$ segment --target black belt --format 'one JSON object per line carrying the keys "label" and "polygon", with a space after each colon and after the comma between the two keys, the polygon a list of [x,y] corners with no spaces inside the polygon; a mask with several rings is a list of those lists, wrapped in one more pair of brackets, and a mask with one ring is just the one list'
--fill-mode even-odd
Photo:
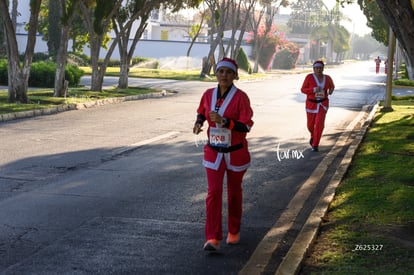
{"label": "black belt", "polygon": [[214,146],[210,144],[207,145],[212,148],[214,150],[221,153],[227,153],[235,151],[239,149],[243,148],[243,144],[241,143],[236,145],[228,147],[222,147]]}
{"label": "black belt", "polygon": [[314,100],[312,99],[308,99],[308,101],[315,103],[320,103],[326,100],[327,100],[327,98],[323,98],[323,99]]}

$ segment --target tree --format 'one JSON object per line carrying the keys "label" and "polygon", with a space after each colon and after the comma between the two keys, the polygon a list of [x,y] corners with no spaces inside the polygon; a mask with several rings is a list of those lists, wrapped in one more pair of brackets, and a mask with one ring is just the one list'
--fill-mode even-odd
{"label": "tree", "polygon": [[343,60],[344,57],[346,52],[350,50],[350,40],[351,36],[347,29],[346,28],[342,26],[338,26],[336,31],[336,35],[333,41],[333,48],[334,50],[337,54],[336,61],[337,63]]}
{"label": "tree", "polygon": [[20,63],[19,58],[18,46],[16,38],[16,29],[9,14],[8,1],[6,0],[0,0],[0,11],[3,18],[3,23],[6,39],[6,50],[8,57],[8,102],[15,102],[28,103],[27,91],[28,87],[28,83],[36,39],[38,17],[40,9],[41,0],[30,0],[30,17],[28,25],[28,33],[25,53],[24,56],[23,64]]}
{"label": "tree", "polygon": [[[168,8],[175,12],[185,7],[192,7],[197,6],[200,2],[200,0],[185,1],[180,0],[170,1],[149,1],[129,0],[124,2],[124,6],[120,8],[117,14],[112,19],[114,30],[119,40],[118,46],[120,53],[121,62],[120,75],[118,87],[123,88],[128,88],[128,77],[131,60],[135,51],[136,46],[146,28],[148,18],[153,10],[161,8]],[[133,24],[139,17],[140,22],[133,37],[131,47],[129,45]]]}
{"label": "tree", "polygon": [[191,26],[191,28],[189,32],[189,35],[191,39],[191,42],[189,48],[188,48],[186,56],[189,57],[190,55],[191,50],[200,33],[204,23],[204,19],[207,17],[206,12],[205,10],[201,12],[201,17],[200,15],[201,20],[200,23],[196,24]]}
{"label": "tree", "polygon": [[[241,46],[242,41],[250,20],[251,12],[258,0],[242,1],[244,0],[232,0],[224,1],[214,0],[204,1],[210,11],[206,12],[210,19],[210,47],[208,55],[203,61],[203,65],[201,75],[203,77],[210,74],[211,68],[215,65],[216,61],[215,52],[218,47],[218,54],[217,58],[220,59],[225,56],[236,59]],[[225,31],[229,31],[230,35],[229,39],[224,39],[224,35]]]}
{"label": "tree", "polygon": [[73,20],[76,9],[78,5],[79,0],[56,0],[58,7],[57,6],[58,11],[61,16],[60,21],[60,35],[59,44],[57,49],[56,64],[56,69],[54,87],[54,96],[59,97],[64,96],[66,93],[68,83],[65,79],[65,69],[67,62],[67,55],[68,47],[69,35]]}
{"label": "tree", "polygon": [[209,0],[205,0],[204,2],[208,7],[209,11],[211,15],[210,20],[210,48],[206,58],[203,61],[202,71],[199,76],[204,77],[210,74],[211,69],[216,63],[214,54],[218,46],[220,46],[219,51],[219,59],[224,56],[223,41],[224,31],[228,17],[231,1]]}
{"label": "tree", "polygon": [[361,37],[357,37],[353,39],[352,48],[353,54],[353,58],[358,58],[364,60],[369,60],[370,56],[373,52],[378,51],[386,52],[386,49],[384,45],[378,41],[373,38],[370,34],[366,34],[365,36]]}
{"label": "tree", "polygon": [[[6,54],[6,43],[5,39],[4,28],[2,27],[0,27],[0,57],[5,56]],[[0,26],[3,26],[3,21],[1,13],[0,14]]]}
{"label": "tree", "polygon": [[320,45],[321,42],[325,43],[329,49],[334,51],[337,54],[335,62],[341,62],[342,58],[346,51],[350,50],[350,35],[348,31],[344,27],[337,24],[331,24],[319,27],[314,30],[311,34],[311,38],[317,41],[317,49],[318,49],[316,54],[315,59],[319,59],[324,57],[328,58],[327,62],[333,62],[331,53],[327,52],[323,52],[319,51]]}
{"label": "tree", "polygon": [[309,34],[317,27],[321,26],[320,13],[323,7],[321,1],[305,0],[299,0],[291,5],[292,12],[287,25],[291,28],[292,33],[301,34]]}
{"label": "tree", "polygon": [[[393,31],[399,43],[400,48],[401,48],[406,62],[408,75],[409,79],[414,79],[414,28],[411,27],[414,25],[414,4],[412,0],[389,1],[387,0],[376,0],[376,2],[387,22]],[[361,8],[365,12],[366,3],[373,2],[369,0],[357,0]],[[351,0],[336,0],[343,4],[354,2]]]}
{"label": "tree", "polygon": [[371,35],[378,41],[382,43],[386,46],[388,46],[389,27],[386,19],[382,13],[377,3],[375,1],[357,0],[360,7],[367,19],[367,26],[372,29]]}
{"label": "tree", "polygon": [[60,22],[62,15],[65,9],[61,8],[63,3],[59,0],[49,0],[48,7],[48,32],[47,43],[48,47],[49,55],[56,56],[61,42],[61,26]]}
{"label": "tree", "polygon": [[84,21],[82,17],[82,13],[78,12],[75,12],[73,16],[72,25],[70,29],[70,33],[69,36],[72,43],[72,47],[71,51],[75,53],[83,53],[83,48],[88,45],[88,32],[83,21]]}
{"label": "tree", "polygon": [[122,0],[111,1],[99,0],[80,0],[80,8],[84,22],[88,31],[92,72],[91,79],[91,91],[102,91],[103,80],[110,58],[119,40],[119,36],[115,37],[108,49],[104,59],[101,63],[99,62],[100,52],[103,45],[105,45],[108,40],[107,33],[109,32],[113,18],[117,13],[122,3]]}
{"label": "tree", "polygon": [[[112,18],[115,33],[119,40],[118,48],[120,53],[120,75],[118,83],[119,88],[128,88],[128,81],[130,62],[136,46],[144,31],[147,25],[147,21],[153,8],[159,8],[160,3],[157,1],[151,1],[151,3],[156,2],[158,6],[154,6],[147,1],[131,1],[127,0],[125,6],[120,8],[119,12]],[[132,44],[129,48],[130,35],[132,30],[132,23],[138,19],[140,17],[140,22],[133,38]]]}
{"label": "tree", "polygon": [[399,42],[400,47],[403,49],[403,53],[406,62],[408,74],[409,79],[413,80],[414,78],[414,29],[412,26],[414,25],[414,10],[412,1],[408,0],[394,1],[376,0],[382,12],[386,18],[395,35]]}
{"label": "tree", "polygon": [[253,70],[254,73],[257,73],[259,66],[266,70],[270,70],[272,67],[273,61],[277,48],[280,44],[280,37],[277,35],[276,28],[273,24],[271,28],[268,32],[264,25],[261,25],[255,34],[251,35],[256,38],[250,41],[254,43],[254,54],[255,62]]}
{"label": "tree", "polygon": [[[255,60],[254,64],[253,73],[258,73],[259,63],[264,62],[259,60],[264,47],[274,47],[271,45],[275,45],[279,42],[271,42],[272,38],[278,38],[271,32],[275,30],[274,23],[273,25],[275,15],[277,14],[281,6],[285,7],[290,3],[285,0],[261,0],[259,2],[261,7],[259,12],[251,18],[252,20],[254,45],[254,52]],[[266,70],[271,61],[272,60],[266,60]],[[273,53],[277,50],[272,48]]]}

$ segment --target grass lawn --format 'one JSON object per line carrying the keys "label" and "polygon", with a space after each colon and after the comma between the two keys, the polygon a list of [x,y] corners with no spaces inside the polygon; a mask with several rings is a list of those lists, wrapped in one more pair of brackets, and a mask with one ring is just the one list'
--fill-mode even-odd
{"label": "grass lawn", "polygon": [[[65,104],[81,103],[88,101],[114,97],[120,97],[130,95],[136,95],[145,93],[160,92],[160,91],[156,89],[131,87],[127,89],[119,89],[113,88],[105,90],[101,92],[92,92],[83,88],[69,88],[66,98],[53,97],[53,89],[34,89],[28,91],[29,104],[25,104],[7,103],[7,90],[0,90],[0,114],[48,108],[56,105]],[[193,81],[208,81],[215,82],[216,80],[214,76],[205,78],[200,78],[200,70],[180,70],[176,71],[172,70],[146,69],[140,68],[132,68],[129,74],[130,77],[157,78]],[[259,73],[257,74],[240,74],[240,79],[244,80],[262,78],[268,76],[264,73]],[[108,76],[119,76],[119,67],[108,67],[106,74]],[[80,67],[87,75],[91,73],[91,68],[87,67]]]}
{"label": "grass lawn", "polygon": [[[200,78],[200,70],[163,70],[159,69],[137,68],[131,68],[129,72],[129,77],[149,78],[153,78],[172,79],[176,80],[197,81],[202,81],[215,82],[216,80],[214,75],[204,78]],[[241,80],[255,79],[259,78],[268,77],[267,73],[260,73],[250,74],[244,73],[240,70],[239,75]],[[120,67],[108,67],[106,71],[106,76],[112,76],[119,77]],[[92,71],[92,67],[80,67],[88,76]],[[286,70],[286,72],[291,72],[290,70]]]}
{"label": "grass lawn", "polygon": [[154,92],[159,92],[159,90],[144,88],[137,88],[119,89],[113,88],[99,92],[93,92],[83,88],[69,88],[68,93],[66,97],[53,97],[53,89],[37,89],[28,91],[29,104],[24,104],[8,103],[7,98],[8,94],[7,90],[0,90],[0,114],[1,114],[47,108],[58,105],[65,104],[73,104],[114,97],[125,97],[125,96],[142,94]]}
{"label": "grass lawn", "polygon": [[[199,81],[202,80],[209,81],[208,77],[204,79],[200,78],[200,70],[163,70],[157,69],[135,68],[131,68],[129,74],[130,77],[151,78],[176,79],[174,80],[195,80]],[[120,68],[118,67],[108,67],[105,76],[114,76],[119,77]],[[87,74],[91,74],[92,70],[91,67],[79,67]],[[214,76],[212,80],[215,80]]]}
{"label": "grass lawn", "polygon": [[339,188],[329,210],[327,222],[323,223],[318,237],[309,257],[305,259],[302,274],[414,274],[414,97],[405,97],[399,100],[392,100],[393,112],[378,112],[366,136],[356,154],[352,164]]}

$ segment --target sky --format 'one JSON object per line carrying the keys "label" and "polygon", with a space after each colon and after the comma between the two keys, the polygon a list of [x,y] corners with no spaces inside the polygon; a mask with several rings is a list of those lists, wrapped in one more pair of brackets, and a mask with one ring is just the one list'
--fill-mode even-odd
{"label": "sky", "polygon": [[372,29],[366,26],[367,21],[365,16],[361,10],[360,9],[359,5],[355,3],[355,4],[350,5],[346,5],[342,10],[345,16],[350,17],[348,18],[352,20],[352,22],[343,22],[344,27],[346,27],[350,33],[354,33],[359,35],[362,36],[366,34],[371,33]]}

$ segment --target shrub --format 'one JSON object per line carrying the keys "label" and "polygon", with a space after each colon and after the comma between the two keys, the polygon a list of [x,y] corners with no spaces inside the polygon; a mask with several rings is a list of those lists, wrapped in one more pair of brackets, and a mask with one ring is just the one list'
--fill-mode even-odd
{"label": "shrub", "polygon": [[289,49],[285,48],[276,53],[273,63],[273,68],[276,69],[291,69],[295,68],[299,53],[300,52],[291,52]]}
{"label": "shrub", "polygon": [[67,60],[68,64],[71,64],[79,66],[89,66],[90,64],[90,57],[84,54],[72,52],[69,52],[67,55]]}
{"label": "shrub", "polygon": [[[32,63],[31,68],[28,85],[30,87],[34,87],[53,88],[54,86],[55,73],[56,69],[56,64],[51,62],[46,62],[42,61]],[[84,75],[84,72],[75,65],[67,65],[65,69],[65,77],[69,82],[69,86],[78,86],[80,82],[80,78]],[[8,85],[8,75],[7,60],[0,60],[0,85]]]}
{"label": "shrub", "polygon": [[237,61],[239,68],[245,71],[249,74],[251,74],[252,70],[251,65],[246,54],[243,49],[244,48],[240,48],[239,52],[237,56]]}
{"label": "shrub", "polygon": [[54,87],[54,79],[56,67],[56,64],[51,62],[46,62],[42,61],[40,62],[36,62],[32,64],[29,79],[29,84],[28,82],[29,87]]}
{"label": "shrub", "polygon": [[139,63],[151,61],[151,59],[149,58],[139,57],[136,57],[132,58],[131,62],[133,66],[136,65],[141,64]]}
{"label": "shrub", "polygon": [[0,59],[0,85],[8,85],[8,74],[7,61],[4,59]]}
{"label": "shrub", "polygon": [[274,58],[272,67],[276,69],[292,69],[296,67],[296,65],[299,55],[300,51],[298,46],[295,43],[284,41],[279,47],[280,50],[276,52],[275,58]]}
{"label": "shrub", "polygon": [[45,61],[53,59],[49,56],[49,55],[45,53],[37,52],[38,53],[34,53],[32,61],[33,62]]}
{"label": "shrub", "polygon": [[[29,80],[29,87],[42,87],[53,88],[54,86],[55,73],[56,69],[56,64],[51,62],[37,62],[32,64]],[[80,82],[80,79],[83,75],[83,71],[75,65],[67,65],[65,68],[65,79],[69,81],[69,86],[78,86]]]}
{"label": "shrub", "polygon": [[65,69],[65,79],[69,81],[69,86],[73,87],[74,86],[78,86],[80,82],[81,77],[84,75],[84,71],[79,68],[78,66],[74,65],[67,65]]}
{"label": "shrub", "polygon": [[408,79],[397,79],[399,80],[395,80],[394,83],[394,84],[402,86],[414,86],[414,81],[412,81]]}
{"label": "shrub", "polygon": [[152,58],[134,57],[136,58],[132,58],[131,63],[132,66],[135,67],[140,68],[159,69],[160,65],[159,61],[156,59]]}

